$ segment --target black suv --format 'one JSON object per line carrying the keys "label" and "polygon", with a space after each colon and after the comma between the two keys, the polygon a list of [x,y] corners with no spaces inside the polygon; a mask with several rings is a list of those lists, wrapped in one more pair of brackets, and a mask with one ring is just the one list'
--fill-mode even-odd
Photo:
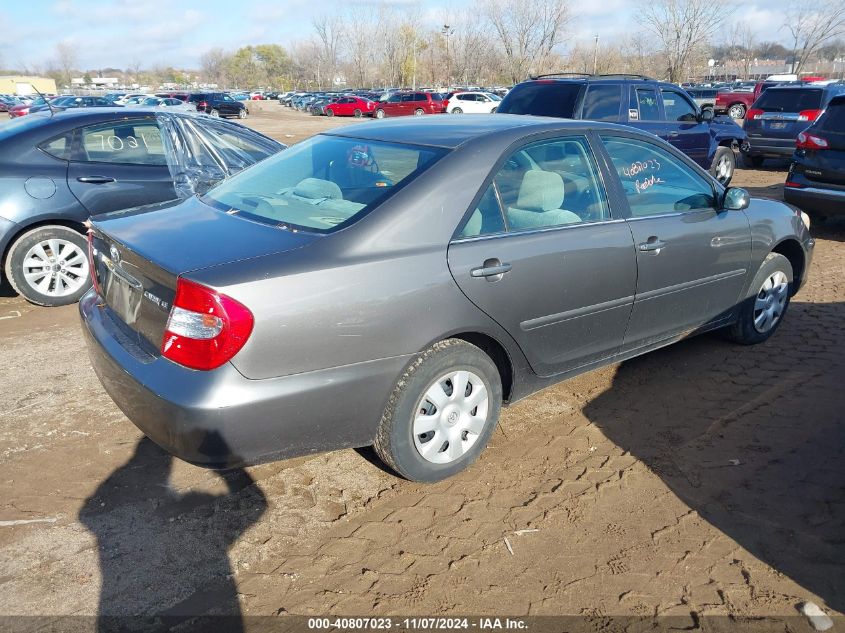
{"label": "black suv", "polygon": [[845,94],[831,99],[822,115],[809,127],[798,134],[795,151],[785,185],[784,200],[797,206],[819,219],[832,215],[845,216]]}
{"label": "black suv", "polygon": [[744,158],[755,167],[761,166],[765,158],[788,157],[794,152],[798,135],[808,127],[819,117],[834,96],[845,94],[845,83],[815,84],[810,83],[775,86],[768,89],[754,102],[746,114],[744,125],[750,145],[744,153]]}
{"label": "black suv", "polygon": [[686,154],[724,185],[729,183],[734,173],[736,161],[735,151],[746,146],[747,135],[730,117],[716,117],[710,108],[700,109],[689,95],[677,85],[658,81],[638,75],[588,75],[564,73],[538,76],[517,85],[506,95],[496,112],[502,114],[520,114],[614,122],[629,125],[652,133],[664,139]]}
{"label": "black suv", "polygon": [[236,117],[244,120],[248,114],[247,106],[242,102],[236,100],[227,93],[217,92],[205,92],[190,94],[187,100],[195,105],[198,112],[204,112],[215,117]]}

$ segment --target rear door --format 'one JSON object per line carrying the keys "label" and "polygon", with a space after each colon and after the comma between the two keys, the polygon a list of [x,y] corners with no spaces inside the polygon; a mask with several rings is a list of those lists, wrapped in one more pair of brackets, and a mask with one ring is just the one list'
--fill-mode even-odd
{"label": "rear door", "polygon": [[628,203],[630,216],[627,221],[636,247],[637,275],[636,297],[624,344],[624,351],[640,349],[709,324],[726,320],[734,313],[747,277],[751,256],[751,233],[745,212],[722,210],[720,196],[721,189],[678,156],[654,143],[619,133],[600,135]]}
{"label": "rear door", "polygon": [[684,94],[679,90],[667,87],[661,87],[660,91],[667,124],[667,140],[673,145],[704,168],[710,168],[708,159],[711,141],[709,124],[699,121],[697,106]]}
{"label": "rear door", "polygon": [[95,215],[115,210],[173,199],[177,197],[167,162],[160,129],[154,117],[114,121],[81,127],[76,136],[76,143],[68,169],[68,186],[88,212]]}
{"label": "rear door", "polygon": [[630,125],[661,137],[666,137],[668,132],[662,107],[662,103],[659,98],[657,90],[652,86],[639,86],[635,84],[629,84],[630,90],[627,114],[627,119]]}
{"label": "rear door", "polygon": [[579,134],[533,142],[504,157],[489,183],[483,187],[468,219],[448,249],[448,262],[454,278],[467,297],[511,334],[521,347],[535,372],[543,376],[557,374],[613,356],[621,345],[631,309],[636,283],[636,258],[630,231],[623,220],[613,218],[587,138]]}

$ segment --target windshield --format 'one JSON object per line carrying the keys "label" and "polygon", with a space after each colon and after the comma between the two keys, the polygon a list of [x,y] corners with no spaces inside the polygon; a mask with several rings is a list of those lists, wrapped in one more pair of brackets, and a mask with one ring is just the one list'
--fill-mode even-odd
{"label": "windshield", "polygon": [[818,89],[770,89],[763,93],[752,107],[768,112],[800,112],[804,110],[813,110],[821,108],[822,96],[822,90]]}
{"label": "windshield", "polygon": [[321,135],[296,145],[223,182],[203,196],[204,201],[222,210],[233,210],[264,221],[317,232],[328,233],[348,225],[388,198],[401,186],[411,181],[443,155],[445,150],[417,146]]}
{"label": "windshield", "polygon": [[514,87],[503,100],[496,111],[500,113],[521,114],[567,118],[573,118],[577,98],[583,84],[572,82],[546,81],[530,81]]}

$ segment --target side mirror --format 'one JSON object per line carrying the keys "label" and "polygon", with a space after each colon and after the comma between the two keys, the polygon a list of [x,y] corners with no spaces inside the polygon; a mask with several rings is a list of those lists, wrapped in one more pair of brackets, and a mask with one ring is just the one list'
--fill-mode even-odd
{"label": "side mirror", "polygon": [[727,210],[743,210],[749,207],[750,203],[750,195],[747,190],[737,187],[729,187],[725,193],[723,207]]}
{"label": "side mirror", "polygon": [[700,119],[703,122],[711,122],[714,118],[715,114],[713,109],[709,107],[704,107],[701,112]]}

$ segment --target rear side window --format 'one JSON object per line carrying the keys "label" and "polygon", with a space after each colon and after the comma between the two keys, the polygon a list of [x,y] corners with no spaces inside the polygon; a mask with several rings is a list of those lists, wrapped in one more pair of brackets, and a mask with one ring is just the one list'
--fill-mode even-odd
{"label": "rear side window", "polygon": [[657,101],[657,94],[655,90],[650,88],[638,88],[631,92],[631,99],[629,111],[629,119],[633,120],[652,121],[661,119],[659,108]]}
{"label": "rear side window", "polygon": [[769,89],[760,96],[752,107],[767,112],[800,112],[804,110],[821,110],[823,91],[819,89]]}
{"label": "rear side window", "polygon": [[72,131],[38,145],[40,149],[54,157],[63,160],[69,160],[70,156],[71,146]]}
{"label": "rear side window", "polygon": [[121,121],[85,127],[81,129],[82,150],[81,161],[144,165],[167,165],[160,129],[154,121]]}
{"label": "rear side window", "polygon": [[610,85],[594,84],[589,86],[585,95],[582,110],[581,118],[584,119],[600,121],[618,121],[620,112],[622,96],[622,85]]}
{"label": "rear side window", "polygon": [[573,118],[578,96],[583,86],[581,83],[553,81],[546,82],[536,81],[518,85],[511,90],[502,102],[497,111],[501,113],[546,116],[564,118]]}

